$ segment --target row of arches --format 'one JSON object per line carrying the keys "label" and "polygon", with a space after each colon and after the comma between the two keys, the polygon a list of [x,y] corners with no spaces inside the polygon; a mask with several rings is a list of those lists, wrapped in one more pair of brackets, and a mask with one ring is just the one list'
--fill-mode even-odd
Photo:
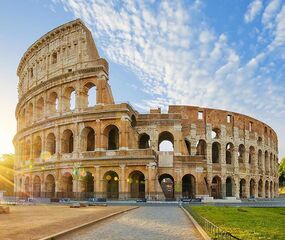
{"label": "row of arches", "polygon": [[[45,117],[45,113],[48,116],[55,114],[58,112],[74,111],[77,106],[80,102],[80,108],[85,108],[92,107],[96,105],[96,85],[91,82],[87,82],[80,90],[76,90],[76,88],[72,86],[67,87],[62,90],[63,94],[61,95],[59,90],[50,91],[47,95],[47,97],[41,97],[37,98],[35,102],[29,102],[26,107],[23,108],[19,114],[19,122],[22,128],[33,123],[31,122],[41,119]],[[80,101],[79,100],[78,97],[80,97]]]}

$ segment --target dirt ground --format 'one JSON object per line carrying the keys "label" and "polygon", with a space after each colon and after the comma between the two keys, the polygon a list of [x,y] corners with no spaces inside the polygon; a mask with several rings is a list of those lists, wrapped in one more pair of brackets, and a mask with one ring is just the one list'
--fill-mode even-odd
{"label": "dirt ground", "polygon": [[108,215],[113,213],[132,208],[128,206],[97,206],[81,208],[69,208],[69,206],[55,205],[44,205],[26,206],[20,205],[22,206],[10,206],[10,214],[0,214],[0,240],[29,240],[42,238],[76,226]]}

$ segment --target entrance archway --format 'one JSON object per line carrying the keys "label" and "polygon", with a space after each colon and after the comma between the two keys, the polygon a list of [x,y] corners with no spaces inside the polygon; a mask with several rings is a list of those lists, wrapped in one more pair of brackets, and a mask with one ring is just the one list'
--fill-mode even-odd
{"label": "entrance archway", "polygon": [[65,173],[62,177],[62,183],[61,187],[62,189],[63,197],[72,197],[73,193],[73,178],[71,174],[69,173]]}
{"label": "entrance archway", "polygon": [[128,180],[129,185],[130,197],[133,198],[140,199],[145,198],[145,177],[143,173],[139,171],[135,171],[131,173],[130,174]]}
{"label": "entrance archway", "polygon": [[245,179],[241,179],[240,182],[240,198],[246,198],[247,197],[246,194],[246,180]]}
{"label": "entrance archway", "polygon": [[218,199],[222,198],[222,193],[221,182],[221,178],[217,176],[216,176],[212,179],[211,190],[211,196],[216,199]]}
{"label": "entrance archway", "polygon": [[54,197],[55,193],[55,179],[53,175],[49,174],[46,178],[46,191],[47,197],[51,198]]}
{"label": "entrance archway", "polygon": [[254,198],[255,196],[256,189],[255,185],[255,181],[256,180],[252,179],[250,181],[250,198]]}
{"label": "entrance archway", "polygon": [[85,176],[84,176],[82,180],[83,184],[83,191],[85,194],[85,198],[95,197],[94,196],[94,178],[90,172],[88,171],[87,171]]}
{"label": "entrance archway", "polygon": [[183,176],[182,181],[182,197],[185,198],[195,198],[196,190],[196,182],[195,177],[191,174],[187,174]]}
{"label": "entrance archway", "polygon": [[105,184],[105,188],[106,198],[111,199],[118,199],[119,197],[119,178],[117,173],[113,171],[109,171],[104,174],[104,179],[103,179]]}
{"label": "entrance archway", "polygon": [[232,178],[230,177],[229,176],[226,180],[226,196],[228,197],[232,197],[233,196],[232,187]]}
{"label": "entrance archway", "polygon": [[159,178],[159,182],[163,191],[164,195],[166,200],[173,200],[174,198],[174,178],[169,174],[161,174]]}
{"label": "entrance archway", "polygon": [[268,198],[269,198],[269,183],[266,179],[265,186],[265,197]]}
{"label": "entrance archway", "polygon": [[261,178],[258,183],[258,197],[262,198],[261,197],[263,196],[262,192],[263,188],[263,183]]}
{"label": "entrance archway", "polygon": [[40,197],[41,195],[41,180],[39,176],[35,176],[34,180],[33,181],[33,197]]}

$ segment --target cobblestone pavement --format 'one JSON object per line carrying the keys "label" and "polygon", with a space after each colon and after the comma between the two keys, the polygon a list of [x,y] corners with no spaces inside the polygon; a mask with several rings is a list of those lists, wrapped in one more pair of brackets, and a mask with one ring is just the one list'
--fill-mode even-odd
{"label": "cobblestone pavement", "polygon": [[162,240],[160,239],[168,240],[173,239],[177,240],[192,239],[194,240],[203,239],[192,223],[181,209],[176,206],[158,206],[154,207],[141,207],[114,218],[85,228],[56,239],[67,240],[87,240],[104,239],[117,240],[121,239],[128,240],[149,240],[147,239],[156,240]]}

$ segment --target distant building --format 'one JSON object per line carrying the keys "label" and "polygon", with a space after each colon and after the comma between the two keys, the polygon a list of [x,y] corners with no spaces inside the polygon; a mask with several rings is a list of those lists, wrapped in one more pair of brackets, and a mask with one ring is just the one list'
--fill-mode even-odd
{"label": "distant building", "polygon": [[[209,196],[216,198],[234,196],[238,198],[261,197],[274,197],[278,195],[278,177],[277,173],[278,141],[275,131],[264,123],[250,117],[229,111],[190,106],[169,106],[168,113],[162,113],[160,109],[152,109],[146,114],[140,114],[128,103],[115,104],[108,80],[108,62],[99,56],[91,33],[81,20],[76,20],[58,27],[44,35],[29,48],[21,59],[17,72],[19,79],[18,89],[19,101],[16,110],[18,129],[14,141],[16,156],[15,193],[38,197],[105,197],[115,199],[145,198],[152,199],[173,199]],[[162,150],[168,143],[167,152]],[[92,98],[96,104],[91,106]]]}

